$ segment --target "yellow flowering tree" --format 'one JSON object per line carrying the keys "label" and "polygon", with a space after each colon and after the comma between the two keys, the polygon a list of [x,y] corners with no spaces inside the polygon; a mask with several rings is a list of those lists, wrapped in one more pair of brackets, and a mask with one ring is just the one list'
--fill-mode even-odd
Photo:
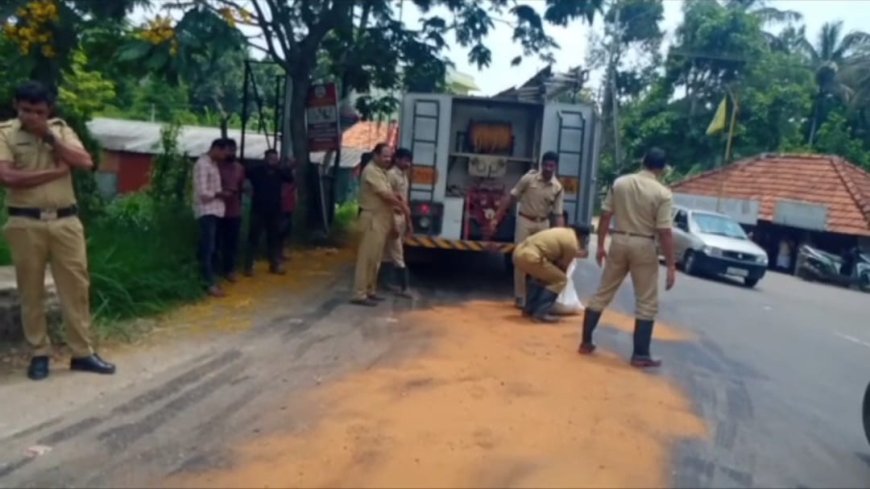
{"label": "yellow flowering tree", "polygon": [[73,53],[78,49],[80,34],[90,26],[108,19],[117,21],[121,19],[137,5],[146,4],[144,0],[4,0],[0,4],[0,19],[4,41],[15,45],[19,57],[15,62],[24,63],[28,69],[30,77],[55,85],[59,83],[64,73],[71,65]]}

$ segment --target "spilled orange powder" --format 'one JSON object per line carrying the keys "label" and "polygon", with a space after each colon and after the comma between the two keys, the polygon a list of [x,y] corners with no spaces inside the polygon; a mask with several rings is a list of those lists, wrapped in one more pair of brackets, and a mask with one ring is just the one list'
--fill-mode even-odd
{"label": "spilled orange powder", "polygon": [[[590,358],[576,355],[577,321],[568,321],[559,326],[541,326],[523,322],[507,304],[473,301],[461,306],[442,307],[410,313],[400,320],[433,334],[428,352],[399,365],[363,371],[312,392],[310,400],[323,416],[313,427],[301,432],[254,439],[236,452],[233,465],[222,471],[202,473],[166,481],[167,486],[209,487],[661,487],[667,484],[668,445],[679,438],[705,436],[707,430],[683,396],[663,378],[629,368],[624,357],[603,351]],[[605,322],[620,319],[611,312]]]}
{"label": "spilled orange powder", "polygon": [[161,318],[159,324],[168,325],[177,331],[180,326],[190,331],[226,332],[249,329],[257,318],[257,311],[286,304],[289,298],[323,283],[335,274],[340,267],[352,263],[355,251],[351,246],[342,248],[320,248],[292,250],[289,254],[290,259],[285,265],[288,274],[282,276],[269,274],[267,264],[262,262],[256,264],[254,278],[245,277],[240,274],[236,283],[222,283],[226,298],[209,298],[197,303],[183,307]]}

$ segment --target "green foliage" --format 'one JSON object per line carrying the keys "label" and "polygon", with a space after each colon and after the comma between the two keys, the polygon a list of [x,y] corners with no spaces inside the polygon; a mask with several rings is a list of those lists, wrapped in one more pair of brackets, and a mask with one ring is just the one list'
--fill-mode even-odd
{"label": "green foliage", "polygon": [[100,220],[89,231],[89,245],[91,265],[93,307],[97,314],[109,320],[123,319],[159,313],[174,305],[199,298],[203,293],[194,257],[197,237],[197,228],[190,204],[189,186],[191,166],[189,158],[178,150],[178,124],[169,124],[161,133],[162,152],[155,158],[151,185],[147,190],[117,199],[109,204]]}
{"label": "green foliage", "polygon": [[91,118],[93,114],[101,110],[116,98],[115,84],[110,80],[106,79],[100,72],[88,68],[88,56],[82,51],[78,51],[73,54],[72,63],[58,90],[58,103],[64,107],[66,115],[86,120]]}

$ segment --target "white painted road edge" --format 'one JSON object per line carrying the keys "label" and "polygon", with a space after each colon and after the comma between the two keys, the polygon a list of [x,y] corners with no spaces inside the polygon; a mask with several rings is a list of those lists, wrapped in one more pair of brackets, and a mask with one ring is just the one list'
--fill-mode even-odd
{"label": "white painted road edge", "polygon": [[867,342],[854,337],[849,335],[844,334],[839,332],[835,332],[836,335],[848,341],[870,348],[870,342]]}

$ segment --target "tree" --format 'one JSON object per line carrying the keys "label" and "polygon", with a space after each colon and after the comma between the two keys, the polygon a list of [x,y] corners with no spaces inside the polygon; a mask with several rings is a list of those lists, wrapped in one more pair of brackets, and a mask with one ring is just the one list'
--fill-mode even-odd
{"label": "tree", "polygon": [[120,20],[136,6],[146,3],[142,0],[113,0],[109,2],[102,0],[6,0],[0,7],[0,19],[5,19],[3,34],[17,46],[31,78],[40,80],[53,86],[58,85],[64,72],[72,62],[72,56],[79,47],[79,33],[92,24],[101,22],[106,19]]}
{"label": "tree", "polygon": [[[498,15],[509,14],[514,26],[514,38],[523,51],[514,61],[518,63],[526,56],[536,55],[550,60],[556,43],[546,32],[545,24],[566,25],[573,19],[582,17],[590,21],[603,0],[548,0],[544,15],[527,5],[509,6],[506,0],[475,1],[471,0],[413,0],[427,16],[419,29],[409,29],[397,19],[392,2],[385,0],[371,0],[366,2],[302,0],[298,1],[276,0],[267,2],[224,0],[193,0],[169,4],[182,12],[181,20],[172,28],[162,25],[150,31],[163,35],[152,39],[169,56],[201,41],[185,30],[188,16],[203,10],[222,16],[231,28],[240,23],[256,27],[260,35],[255,39],[249,39],[251,48],[260,51],[283,68],[286,74],[285,140],[284,151],[292,151],[300,165],[299,178],[306,183],[308,151],[305,133],[305,102],[322,50],[329,52],[346,86],[388,89],[400,89],[411,80],[418,82],[435,78],[432,74],[443,73],[444,60],[442,54],[446,46],[445,35],[451,31],[460,46],[468,49],[469,59],[481,67],[490,65],[492,54],[484,42]],[[300,188],[300,204],[306,201],[305,183]],[[435,8],[445,9],[447,15],[435,15]],[[391,104],[383,104],[378,110],[389,110]]]}
{"label": "tree", "polygon": [[807,145],[813,146],[818,126],[824,121],[827,114],[839,104],[848,104],[854,90],[843,79],[840,72],[843,67],[848,65],[853,71],[861,70],[870,63],[870,59],[860,51],[870,46],[870,34],[856,30],[844,36],[842,21],[824,23],[820,31],[815,46],[804,38],[800,46],[816,74],[817,91],[812,111],[811,124],[807,139]]}

